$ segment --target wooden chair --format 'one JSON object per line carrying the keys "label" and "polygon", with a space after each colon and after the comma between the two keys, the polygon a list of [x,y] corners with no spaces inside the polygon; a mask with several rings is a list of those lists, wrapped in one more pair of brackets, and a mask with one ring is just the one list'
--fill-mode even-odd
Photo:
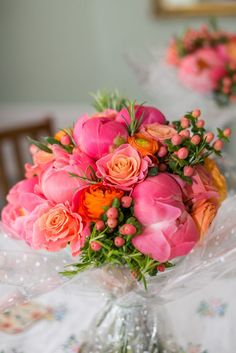
{"label": "wooden chair", "polygon": [[[24,163],[27,161],[23,147],[23,144],[28,136],[34,139],[38,139],[42,136],[53,136],[53,119],[50,117],[46,117],[39,121],[27,124],[12,128],[0,129],[0,190],[2,195],[4,199],[9,190],[13,183],[23,178],[24,178]],[[16,171],[14,175],[9,176],[9,174],[7,166],[10,162],[15,164],[14,168]],[[12,157],[5,154],[4,147],[6,144],[10,145],[14,155]]]}

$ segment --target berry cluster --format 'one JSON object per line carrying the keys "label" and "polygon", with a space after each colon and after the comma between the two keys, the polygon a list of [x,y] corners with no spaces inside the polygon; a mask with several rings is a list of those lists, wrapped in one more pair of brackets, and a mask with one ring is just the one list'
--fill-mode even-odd
{"label": "berry cluster", "polygon": [[171,139],[165,141],[166,146],[162,146],[158,152],[159,162],[159,171],[167,171],[180,176],[185,180],[191,183],[192,182],[191,177],[194,172],[194,166],[204,163],[205,158],[212,154],[221,155],[221,151],[224,145],[224,142],[229,140],[229,136],[231,135],[231,131],[228,127],[223,131],[219,129],[217,137],[211,132],[207,132],[205,128],[205,121],[199,118],[201,114],[200,110],[196,109],[188,113],[179,120],[172,123],[171,127],[175,128],[177,132]]}
{"label": "berry cluster", "polygon": [[236,66],[235,62],[230,64],[226,66],[226,71],[225,76],[221,79],[220,79],[214,92],[214,97],[217,102],[222,106],[229,104],[231,102],[236,102]]}

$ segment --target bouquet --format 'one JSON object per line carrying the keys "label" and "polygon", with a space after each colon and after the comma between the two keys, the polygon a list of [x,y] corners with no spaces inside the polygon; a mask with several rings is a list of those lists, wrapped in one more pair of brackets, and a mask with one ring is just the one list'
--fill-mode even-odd
{"label": "bouquet", "polygon": [[[192,110],[179,119],[170,123],[158,109],[127,100],[117,93],[109,94],[98,93],[95,97],[94,106],[98,111],[91,116],[85,114],[78,119],[73,128],[66,128],[57,132],[54,137],[46,137],[39,141],[29,139],[33,162],[25,165],[26,177],[12,188],[7,197],[8,202],[2,212],[1,233],[17,240],[21,240],[28,245],[21,251],[9,251],[7,238],[0,236],[0,261],[2,265],[0,283],[23,288],[21,295],[28,298],[38,293],[49,290],[62,283],[57,277],[70,279],[79,273],[79,285],[90,291],[93,285],[109,295],[110,300],[80,349],[84,353],[106,352],[141,353],[180,352],[173,337],[169,337],[170,326],[161,306],[157,315],[153,309],[153,304],[167,302],[202,286],[218,275],[233,268],[235,261],[235,197],[229,197],[224,201],[227,195],[226,181],[216,164],[215,157],[220,157],[224,143],[228,142],[231,132],[229,128],[219,129],[214,133],[205,129],[205,124],[199,109]],[[65,249],[69,249],[74,260],[68,254]],[[15,301],[12,296],[7,302]]]}
{"label": "bouquet", "polygon": [[214,22],[212,26],[203,26],[198,30],[191,28],[185,31],[182,36],[178,36],[172,40],[167,51],[167,63],[172,66],[176,67],[179,80],[186,87],[201,94],[211,94],[218,105],[223,106],[236,102],[236,34],[220,30],[217,27]]}

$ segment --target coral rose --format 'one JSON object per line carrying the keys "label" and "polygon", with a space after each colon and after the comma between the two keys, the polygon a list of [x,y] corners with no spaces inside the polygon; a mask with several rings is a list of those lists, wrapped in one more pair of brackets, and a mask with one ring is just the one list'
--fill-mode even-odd
{"label": "coral rose", "polygon": [[166,140],[171,139],[177,132],[175,129],[167,125],[163,125],[156,123],[152,123],[154,124],[149,124],[142,127],[141,132],[146,137],[154,139],[158,141],[163,142]]}
{"label": "coral rose", "polygon": [[205,161],[204,165],[207,170],[210,174],[212,178],[212,182],[214,187],[215,187],[219,194],[219,201],[218,199],[219,205],[220,205],[227,196],[227,185],[225,177],[221,174],[219,169],[215,161],[209,158],[206,158]]}
{"label": "coral rose", "polygon": [[213,183],[213,179],[211,175],[205,167],[201,165],[198,165],[198,166],[194,168],[194,173],[192,177],[192,181],[193,181],[191,185],[187,184],[186,185],[186,194],[187,200],[191,201],[193,203],[200,200],[210,200],[216,204],[218,204],[219,200],[219,193],[217,189]]}
{"label": "coral rose", "polygon": [[141,252],[160,262],[164,262],[179,256],[187,255],[199,239],[199,233],[195,224],[192,218],[186,210],[183,201],[182,191],[180,186],[176,180],[169,174],[162,173],[153,177],[149,177],[142,183],[137,185],[134,189],[132,195],[134,202],[134,214],[140,223],[144,226],[141,234],[134,237],[132,241],[134,246]]}
{"label": "coral rose", "polygon": [[[68,205],[61,204],[57,204],[56,206],[50,207],[40,215],[38,219],[37,219],[33,228],[32,241],[32,246],[36,249],[45,249],[49,251],[58,251],[66,247],[70,242],[71,248],[76,243],[77,243],[80,238],[80,234],[83,228],[82,219],[80,215],[71,211]],[[81,247],[83,244],[84,239],[81,239]]]}
{"label": "coral rose", "polygon": [[73,201],[73,209],[81,215],[83,219],[96,221],[104,214],[104,207],[110,207],[115,197],[116,198],[121,199],[124,193],[124,192],[111,187],[105,186],[101,184],[95,184],[82,189],[78,191],[74,196]]}
{"label": "coral rose", "polygon": [[202,240],[208,229],[215,217],[217,212],[217,208],[216,205],[209,201],[204,200],[200,200],[193,205],[193,208],[191,214],[192,217],[195,222],[200,233],[201,240]]}
{"label": "coral rose", "polygon": [[40,176],[41,173],[52,163],[55,158],[53,154],[54,153],[49,153],[39,149],[35,146],[32,145],[30,148],[30,153],[31,151],[33,161],[33,165],[26,163],[25,166],[26,173],[25,174],[26,178],[31,178],[35,176]]}
{"label": "coral rose", "polygon": [[138,133],[133,136],[128,138],[128,143],[138,151],[139,151],[142,156],[144,157],[148,155],[154,155],[158,150],[158,145],[157,141],[154,140],[146,137],[146,136],[140,133]]}
{"label": "coral rose", "polygon": [[105,185],[109,185],[117,187],[123,190],[131,190],[135,184],[141,182],[146,176],[148,172],[148,168],[152,163],[149,157],[142,158],[138,151],[131,146],[127,144],[125,144],[116,149],[114,152],[107,155],[96,162],[97,166],[97,175],[99,178],[103,178],[103,182]]}
{"label": "coral rose", "polygon": [[128,135],[127,128],[122,124],[114,120],[114,112],[107,115],[105,111],[104,114],[100,113],[92,116],[85,115],[79,119],[76,123],[74,128],[73,135],[75,141],[80,149],[85,153],[92,158],[96,160],[100,158],[110,152],[113,147],[121,144],[127,142]]}

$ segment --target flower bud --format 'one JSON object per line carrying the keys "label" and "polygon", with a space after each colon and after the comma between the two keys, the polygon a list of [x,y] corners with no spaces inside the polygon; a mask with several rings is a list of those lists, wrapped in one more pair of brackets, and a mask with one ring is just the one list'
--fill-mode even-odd
{"label": "flower bud", "polygon": [[60,141],[62,145],[69,145],[71,142],[71,137],[70,139],[69,135],[65,135],[61,137]]}
{"label": "flower bud", "polygon": [[188,138],[190,137],[190,131],[188,130],[183,130],[178,134],[181,136],[187,139]]}
{"label": "flower bud", "polygon": [[184,176],[189,177],[191,177],[193,175],[194,171],[194,169],[190,166],[185,166],[184,169]]}
{"label": "flower bud", "polygon": [[189,153],[187,148],[185,147],[183,147],[179,149],[177,153],[178,158],[181,159],[185,159],[187,158]]}
{"label": "flower bud", "polygon": [[116,207],[112,207],[108,209],[106,213],[107,217],[110,219],[114,219],[118,218],[118,209]]}
{"label": "flower bud", "polygon": [[213,146],[216,151],[221,151],[224,145],[223,141],[222,141],[218,139],[218,140],[215,141],[213,145]]}
{"label": "flower bud", "polygon": [[118,220],[115,218],[108,218],[107,223],[108,227],[112,229],[116,228],[118,224]]}
{"label": "flower bud", "polygon": [[97,220],[95,224],[96,226],[96,230],[99,231],[103,231],[105,228],[105,224],[103,220],[98,220],[98,222]]}
{"label": "flower bud", "polygon": [[182,117],[180,121],[181,123],[181,127],[184,129],[189,127],[190,126],[190,122],[188,118],[183,117],[183,119]]}
{"label": "flower bud", "polygon": [[95,241],[92,241],[90,244],[91,249],[94,251],[98,251],[102,248],[101,244]]}
{"label": "flower bud", "polygon": [[201,114],[201,111],[198,109],[196,109],[192,111],[192,115],[194,118],[198,118]]}
{"label": "flower bud", "polygon": [[192,144],[197,145],[201,142],[201,137],[199,135],[196,135],[192,136],[191,140]]}
{"label": "flower bud", "polygon": [[166,152],[168,152],[166,147],[165,146],[161,146],[158,151],[158,156],[162,158],[163,157],[168,153]]}
{"label": "flower bud", "polygon": [[203,120],[199,120],[198,122],[197,120],[196,126],[199,128],[203,128],[205,124],[205,121]]}
{"label": "flower bud", "polygon": [[120,237],[116,236],[118,237],[115,237],[114,242],[117,247],[122,247],[125,243],[125,242],[124,238]]}
{"label": "flower bud", "polygon": [[176,146],[181,144],[182,140],[182,138],[179,134],[175,134],[171,139],[172,144]]}
{"label": "flower bud", "polygon": [[129,208],[131,206],[132,202],[132,197],[128,196],[123,196],[121,199],[121,203],[122,207],[127,208]]}
{"label": "flower bud", "polygon": [[207,143],[208,143],[212,142],[214,138],[214,134],[211,132],[207,132],[204,136],[205,139]]}
{"label": "flower bud", "polygon": [[125,224],[120,228],[119,232],[123,235],[132,235],[136,234],[137,231],[135,226],[131,224]]}
{"label": "flower bud", "polygon": [[225,128],[223,132],[223,135],[226,137],[230,137],[231,135],[231,129],[229,128]]}

